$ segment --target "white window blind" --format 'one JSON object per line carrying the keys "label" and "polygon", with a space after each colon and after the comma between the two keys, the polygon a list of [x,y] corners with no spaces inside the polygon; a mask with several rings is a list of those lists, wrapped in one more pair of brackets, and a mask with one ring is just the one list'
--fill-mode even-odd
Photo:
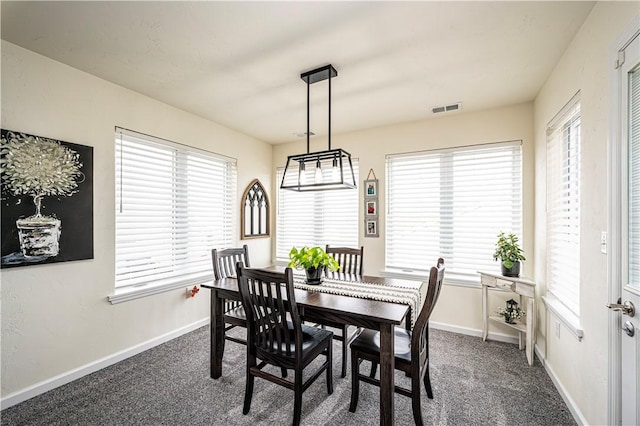
{"label": "white window blind", "polygon": [[448,276],[463,280],[478,280],[477,270],[495,270],[499,267],[492,257],[498,232],[503,231],[522,236],[522,164],[521,141],[499,143],[393,155],[387,155],[387,186],[386,269],[410,272],[426,272],[439,256],[445,259]]}
{"label": "white window blind", "polygon": [[[288,254],[292,247],[317,246],[324,248],[327,244],[334,246],[358,247],[359,203],[357,189],[346,189],[323,191],[301,192],[280,189],[279,184],[282,180],[284,169],[280,167],[277,171],[277,180],[278,184],[277,193],[278,204],[277,208],[276,261],[288,261]],[[359,179],[358,159],[352,159],[356,183]]]}
{"label": "white window blind", "polygon": [[629,204],[628,208],[629,222],[629,228],[628,232],[629,238],[628,248],[629,252],[628,256],[629,262],[628,271],[629,283],[637,288],[640,288],[640,70],[637,69],[630,73],[629,88],[629,183]]}
{"label": "white window blind", "polygon": [[236,184],[236,160],[116,127],[115,142],[116,168],[116,288],[143,285],[161,285],[197,283],[212,276],[211,249],[230,247],[235,240]]}
{"label": "white window blind", "polygon": [[580,274],[580,110],[579,93],[562,109],[550,123],[547,130],[547,281],[548,291],[552,294],[564,305],[575,314],[579,316]]}

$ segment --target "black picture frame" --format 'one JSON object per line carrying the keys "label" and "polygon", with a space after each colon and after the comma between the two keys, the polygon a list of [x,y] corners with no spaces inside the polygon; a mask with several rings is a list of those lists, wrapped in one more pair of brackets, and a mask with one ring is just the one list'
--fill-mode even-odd
{"label": "black picture frame", "polygon": [[[0,128],[2,167],[1,179],[2,215],[1,225],[2,239],[0,268],[8,268],[89,259],[94,258],[93,235],[93,147]],[[10,182],[11,178],[25,183],[24,173],[20,173],[20,167],[12,167],[5,162],[8,155],[21,155],[32,158],[34,153],[38,153],[50,161],[44,166],[37,166],[32,173],[43,175],[47,174],[65,176],[65,180],[54,189],[49,188],[49,193],[41,197],[40,212],[40,221],[47,225],[33,225],[38,210],[33,191],[26,190],[28,183],[20,190],[16,190],[16,184]],[[35,242],[44,239],[46,244]],[[68,183],[72,180],[75,186]]]}

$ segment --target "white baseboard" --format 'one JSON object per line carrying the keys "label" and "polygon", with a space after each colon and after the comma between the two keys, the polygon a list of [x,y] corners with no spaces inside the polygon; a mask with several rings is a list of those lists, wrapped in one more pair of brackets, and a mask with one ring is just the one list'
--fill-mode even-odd
{"label": "white baseboard", "polygon": [[[429,325],[432,328],[450,332],[478,337],[482,337],[482,330],[463,327],[442,323],[432,322],[430,320]],[[498,333],[489,332],[487,338],[489,340],[518,344],[519,341],[517,336],[514,336]]]}
{"label": "white baseboard", "polygon": [[559,393],[563,399],[577,424],[581,426],[589,424],[584,416],[573,399],[569,395],[565,388],[562,385],[560,381],[551,367],[548,362],[544,362],[544,367]]}
{"label": "white baseboard", "polygon": [[0,406],[2,410],[22,402],[53,389],[68,383],[133,356],[192,331],[209,324],[209,317],[196,322],[166,334],[142,343],[128,349],[113,354],[83,366],[31,386],[23,390],[16,392],[5,397],[0,402]]}

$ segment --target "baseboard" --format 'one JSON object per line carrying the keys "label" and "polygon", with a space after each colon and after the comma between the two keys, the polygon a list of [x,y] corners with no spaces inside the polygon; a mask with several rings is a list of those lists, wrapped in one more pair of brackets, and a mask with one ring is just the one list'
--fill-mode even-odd
{"label": "baseboard", "polygon": [[0,407],[2,410],[22,402],[53,389],[68,383],[133,356],[192,331],[193,331],[210,323],[209,317],[196,322],[171,332],[125,350],[116,353],[83,366],[31,386],[25,389],[2,398],[0,402]]}
{"label": "baseboard", "polygon": [[[482,330],[463,327],[442,323],[439,323],[430,321],[428,325],[432,328],[455,333],[473,336],[478,337],[482,337]],[[517,336],[505,335],[507,334],[489,332],[487,338],[489,340],[518,344],[519,340]]]}
{"label": "baseboard", "polygon": [[551,367],[548,362],[544,362],[544,367],[555,386],[568,408],[577,424],[581,426],[589,424],[584,416],[573,399],[571,398]]}

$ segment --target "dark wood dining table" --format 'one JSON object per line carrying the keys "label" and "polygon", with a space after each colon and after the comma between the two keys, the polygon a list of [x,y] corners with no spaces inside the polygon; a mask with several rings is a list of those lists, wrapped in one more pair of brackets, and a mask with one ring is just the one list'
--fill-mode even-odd
{"label": "dark wood dining table", "polygon": [[[295,298],[303,320],[311,322],[318,318],[329,319],[334,322],[377,330],[380,332],[381,357],[380,362],[380,425],[394,425],[394,326],[405,324],[406,328],[410,326],[411,309],[409,305],[319,292],[295,289]],[[210,284],[201,285],[211,290],[211,334],[210,373],[213,380],[222,376],[222,362],[224,346],[224,325],[223,314],[224,300],[241,300],[236,278],[230,277],[214,281]],[[332,276],[342,280],[403,287],[414,285],[420,288],[421,282],[371,276],[362,276],[333,273]],[[271,267],[267,269],[283,271],[285,267]]]}

